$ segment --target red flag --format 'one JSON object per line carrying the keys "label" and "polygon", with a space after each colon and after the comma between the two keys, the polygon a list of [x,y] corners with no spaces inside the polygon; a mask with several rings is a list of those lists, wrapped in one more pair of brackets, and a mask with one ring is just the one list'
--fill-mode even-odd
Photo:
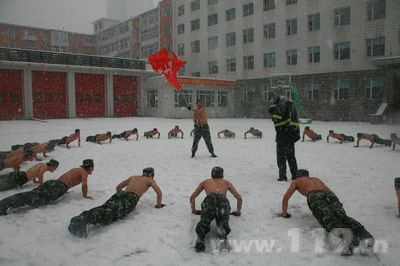
{"label": "red flag", "polygon": [[164,75],[166,79],[172,86],[178,90],[180,90],[181,86],[177,78],[177,73],[181,67],[183,67],[186,63],[186,62],[177,57],[173,51],[171,55],[169,55],[167,50],[165,48],[152,55],[148,59],[154,71],[158,72]]}

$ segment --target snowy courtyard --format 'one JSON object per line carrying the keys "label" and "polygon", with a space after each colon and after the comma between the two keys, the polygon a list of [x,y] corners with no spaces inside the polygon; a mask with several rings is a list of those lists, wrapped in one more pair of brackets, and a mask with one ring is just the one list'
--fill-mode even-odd
{"label": "snowy courtyard", "polygon": [[[296,143],[296,155],[299,168],[307,168],[312,176],[321,178],[336,194],[343,204],[347,214],[362,223],[375,239],[388,246],[376,256],[361,256],[343,257],[332,251],[319,252],[315,247],[321,234],[314,228],[321,228],[307,206],[306,199],[296,192],[289,202],[289,211],[292,215],[291,219],[280,218],[281,200],[290,183],[276,181],[278,177],[276,162],[275,133],[271,119],[210,119],[209,123],[215,152],[218,158],[211,158],[202,139],[195,158],[190,158],[192,139],[189,134],[193,127],[192,119],[129,118],[111,119],[103,118],[36,121],[0,121],[0,151],[10,150],[11,145],[29,142],[44,142],[71,134],[76,128],[80,128],[82,141],[80,149],[75,141],[69,150],[58,146],[45,161],[52,158],[61,162],[56,172],[45,174],[45,180],[56,179],[71,168],[78,167],[84,159],[93,159],[95,164],[93,174],[89,176],[89,193],[93,200],[83,198],[80,186],[70,189],[66,196],[53,204],[36,209],[17,211],[7,216],[0,216],[0,265],[399,265],[400,235],[400,221],[393,181],[399,175],[400,146],[396,150],[378,145],[371,150],[367,141],[361,141],[360,147],[354,148],[355,143],[339,143],[334,138],[327,144],[326,137],[330,129],[356,137],[357,132],[373,133],[388,139],[391,133],[400,133],[400,126],[376,125],[353,122],[314,122],[309,126],[322,136],[322,140],[314,143],[308,140]],[[206,252],[201,254],[195,252],[194,245],[196,238],[195,227],[200,218],[191,213],[189,197],[202,180],[209,177],[213,166],[222,166],[225,171],[225,178],[231,181],[243,198],[242,217],[230,217],[231,234],[228,239],[247,244],[252,240],[267,241],[274,246],[270,249],[259,250],[254,246],[243,252],[215,253],[207,246]],[[115,191],[116,185],[129,176],[142,174],[142,169],[150,166],[155,168],[155,178],[163,193],[164,208],[155,210],[156,194],[151,189],[141,198],[135,210],[129,216],[106,227],[91,226],[88,238],[82,239],[72,236],[67,229],[70,219],[84,211],[104,203]],[[138,141],[132,135],[129,141],[115,139],[110,143],[99,145],[85,142],[86,136],[109,131],[117,133],[138,127],[140,136]],[[29,183],[18,189],[0,192],[0,199],[21,192],[33,189],[36,185]],[[168,139],[167,132],[178,124],[185,134],[183,139]],[[217,139],[217,132],[226,128],[236,132],[236,139]],[[259,139],[249,135],[244,140],[243,135],[251,126],[263,131],[263,138]],[[145,139],[143,133],[156,127],[161,133],[160,139]],[[205,195],[204,191],[195,202],[198,209]],[[229,194],[232,210],[236,210],[236,200]],[[21,167],[23,171],[37,162],[28,162]],[[12,169],[4,169],[0,174],[5,174]]]}

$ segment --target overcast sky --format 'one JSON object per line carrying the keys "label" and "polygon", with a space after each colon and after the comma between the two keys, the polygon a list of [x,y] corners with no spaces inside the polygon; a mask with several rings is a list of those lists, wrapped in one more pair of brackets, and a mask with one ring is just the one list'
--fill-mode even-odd
{"label": "overcast sky", "polygon": [[[107,0],[0,0],[0,22],[23,25],[56,29],[62,29],[68,31],[87,33],[93,33],[92,22],[107,15]],[[156,4],[157,0],[142,0],[145,1],[152,1]]]}

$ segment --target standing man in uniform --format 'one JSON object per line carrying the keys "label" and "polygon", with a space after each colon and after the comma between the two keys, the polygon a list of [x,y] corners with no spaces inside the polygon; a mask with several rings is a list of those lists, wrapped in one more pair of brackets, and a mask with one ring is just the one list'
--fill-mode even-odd
{"label": "standing man in uniform", "polygon": [[285,91],[282,86],[278,86],[277,91],[277,97],[269,109],[272,116],[276,132],[276,141],[277,163],[279,170],[279,177],[278,181],[287,181],[286,170],[286,161],[288,162],[293,179],[296,175],[298,169],[295,154],[295,144],[300,138],[300,132],[297,111],[292,101],[284,96],[282,96]]}
{"label": "standing man in uniform", "polygon": [[[196,108],[192,111],[193,113],[194,127],[195,127],[194,132],[194,138],[192,148],[192,156],[191,156],[193,159],[198,148],[198,144],[201,138],[202,137],[203,137],[208,149],[211,154],[211,157],[217,157],[214,153],[214,149],[211,140],[210,130],[208,124],[208,116],[205,108],[201,100],[196,101]],[[192,110],[191,105],[190,107],[189,105],[188,110]]]}

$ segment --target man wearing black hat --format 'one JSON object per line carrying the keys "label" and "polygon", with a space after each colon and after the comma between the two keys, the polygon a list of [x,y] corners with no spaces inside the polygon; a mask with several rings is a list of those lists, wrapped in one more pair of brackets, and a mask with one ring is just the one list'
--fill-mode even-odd
{"label": "man wearing black hat", "polygon": [[248,134],[252,134],[252,135],[261,139],[262,137],[262,132],[260,130],[256,129],[253,127],[252,126],[249,130],[244,133],[244,139],[246,139],[246,135]]}
{"label": "man wearing black hat", "polygon": [[137,128],[132,129],[134,130],[127,130],[123,132],[120,134],[116,134],[112,136],[112,139],[118,138],[119,139],[124,138],[127,142],[128,140],[128,138],[132,135],[136,135],[136,140],[138,140],[138,136],[139,137]]}
{"label": "man wearing black hat", "polygon": [[194,137],[192,147],[192,156],[191,156],[193,159],[198,148],[198,144],[202,137],[204,137],[203,138],[210,153],[212,158],[213,157],[217,157],[214,152],[213,143],[212,145],[211,138],[210,129],[208,123],[208,117],[206,109],[201,100],[196,101],[196,107],[193,111],[190,105],[187,110],[192,110],[192,111],[193,115],[194,127]]}
{"label": "man wearing black hat", "polygon": [[[83,212],[78,216],[72,218],[68,229],[70,233],[79,237],[87,237],[87,225],[91,224],[95,225],[96,224],[107,225],[125,217],[134,210],[141,196],[151,187],[157,193],[157,203],[154,208],[161,208],[165,206],[162,202],[162,193],[154,179],[154,169],[150,167],[143,169],[142,176],[132,176],[120,183],[116,188],[116,193],[102,205]],[[123,190],[124,186],[127,189]]]}
{"label": "man wearing black hat", "polygon": [[295,144],[300,138],[299,122],[296,108],[291,100],[284,96],[285,91],[282,86],[278,86],[276,93],[278,96],[268,110],[272,116],[272,121],[273,121],[276,133],[276,149],[277,163],[279,170],[279,177],[278,181],[287,181],[286,170],[287,169],[286,162],[289,164],[290,171],[293,179],[298,169],[297,166],[297,161],[295,155]]}
{"label": "man wearing black hat", "polygon": [[180,129],[178,125],[177,124],[174,128],[169,131],[168,135],[168,139],[175,138],[179,137],[178,136],[178,133],[181,133],[181,138],[183,139],[184,134],[182,130]]}
{"label": "man wearing black hat", "polygon": [[[307,203],[313,215],[324,229],[328,232],[338,236],[341,235],[348,235],[351,237],[347,239],[346,247],[342,250],[342,255],[347,256],[353,254],[353,249],[361,243],[362,243],[362,248],[361,252],[370,253],[374,245],[374,238],[360,223],[346,214],[342,204],[336,196],[319,178],[309,177],[309,172],[304,169],[300,169],[291,184],[284,196],[282,202],[282,211],[281,216],[285,218],[289,218],[292,216],[287,212],[288,206],[288,201],[296,190],[300,192],[303,196],[307,197]],[[350,230],[350,234],[346,234],[347,231]]]}
{"label": "man wearing black hat", "polygon": [[[193,214],[201,215],[200,221],[196,227],[196,232],[198,236],[195,247],[196,251],[201,252],[205,250],[205,239],[206,235],[210,230],[210,223],[215,219],[217,224],[219,237],[222,240],[221,247],[223,249],[228,247],[227,236],[231,230],[229,226],[229,215],[231,214],[237,216],[241,216],[242,200],[240,195],[234,187],[229,181],[223,179],[223,168],[219,167],[213,167],[211,174],[211,178],[207,179],[200,183],[196,190],[193,193],[190,198],[191,209]],[[228,190],[237,200],[237,210],[231,213],[231,209],[229,201],[226,196]],[[207,195],[201,205],[201,210],[196,210],[195,201],[196,198],[204,189]]]}
{"label": "man wearing black hat", "polygon": [[87,177],[93,172],[94,168],[93,160],[87,158],[79,168],[73,168],[56,180],[49,180],[31,191],[15,194],[0,201],[0,215],[7,215],[10,208],[17,208],[25,206],[29,206],[35,208],[49,204],[64,195],[71,188],[81,183],[82,183],[82,192],[84,198],[93,199],[88,194]]}
{"label": "man wearing black hat", "polygon": [[101,134],[97,134],[94,136],[88,136],[86,139],[87,142],[91,142],[96,143],[101,145],[101,142],[109,139],[109,143],[113,142],[112,141],[112,134],[109,130],[108,132]]}
{"label": "man wearing black hat", "polygon": [[148,140],[148,138],[152,138],[156,135],[158,135],[158,140],[160,137],[160,132],[156,129],[158,128],[154,128],[153,130],[148,131],[144,133],[144,138],[145,136]]}
{"label": "man wearing black hat", "polygon": [[15,172],[19,172],[20,170],[20,165],[25,162],[27,161],[31,161],[36,158],[36,154],[33,150],[29,149],[27,149],[22,152],[23,153],[19,153],[11,157],[6,158],[2,159],[0,157],[0,171],[7,168],[13,168]]}
{"label": "man wearing black hat", "polygon": [[395,178],[395,182],[394,182],[396,194],[397,194],[398,202],[398,217],[400,217],[400,177],[396,177],[398,178]]}
{"label": "man wearing black hat", "polygon": [[39,183],[39,185],[43,184],[43,176],[46,171],[53,172],[56,170],[59,164],[58,161],[52,159],[47,163],[39,163],[29,168],[26,172],[22,171],[18,172],[11,172],[4,175],[0,175],[0,191],[4,191],[15,188],[19,187],[32,180],[35,183]]}

